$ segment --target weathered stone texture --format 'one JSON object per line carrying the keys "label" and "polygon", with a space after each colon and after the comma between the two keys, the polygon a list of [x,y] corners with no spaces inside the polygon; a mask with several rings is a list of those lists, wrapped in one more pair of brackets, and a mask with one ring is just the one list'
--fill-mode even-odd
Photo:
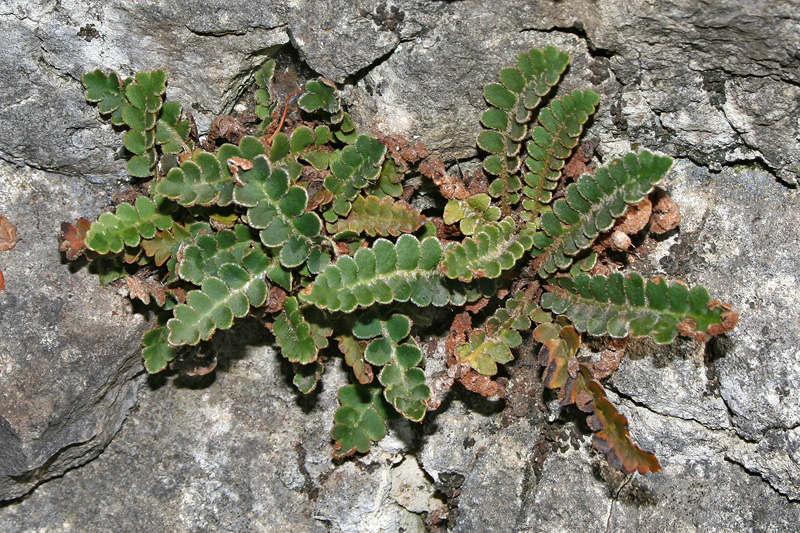
{"label": "weathered stone texture", "polygon": [[99,288],[96,277],[83,269],[77,272],[62,262],[55,237],[62,221],[84,216],[93,217],[109,204],[110,190],[91,186],[83,180],[60,180],[36,170],[16,168],[0,162],[0,212],[16,226],[20,242],[0,257],[6,288],[0,292],[0,445],[3,458],[0,462],[0,500],[20,497],[42,481],[88,461],[97,456],[116,433],[135,399],[140,382],[139,338],[147,326],[141,316],[132,314],[130,301],[109,288]]}
{"label": "weathered stone texture", "polygon": [[[18,227],[22,241],[0,257],[7,287],[0,300],[0,499],[18,498],[44,480],[71,470],[0,510],[0,530],[169,531],[421,531],[438,516],[454,531],[583,531],[606,530],[793,531],[800,520],[800,366],[798,359],[798,196],[792,185],[800,174],[800,14],[794,2],[598,0],[397,1],[146,2],[71,0],[58,2],[10,0],[0,6],[0,158],[18,166],[0,165],[0,211]],[[613,472],[590,446],[581,415],[573,411],[541,413],[535,385],[504,405],[456,390],[423,425],[392,423],[388,437],[365,456],[333,462],[329,435],[338,387],[347,380],[344,369],[331,360],[321,390],[304,401],[293,391],[284,366],[258,322],[250,321],[215,340],[221,364],[214,380],[198,383],[142,377],[137,342],[146,324],[112,288],[102,288],[85,268],[73,273],[60,259],[55,238],[61,221],[94,216],[111,204],[112,193],[126,190],[120,138],[83,99],[80,74],[96,68],[124,72],[164,67],[169,75],[168,95],[193,113],[202,132],[216,113],[230,110],[260,64],[283,45],[319,74],[340,82],[351,112],[364,130],[417,137],[445,160],[475,160],[483,86],[521,50],[553,43],[573,55],[559,93],[589,87],[602,94],[600,108],[584,137],[598,142],[597,159],[644,147],[682,158],[663,184],[682,209],[682,225],[631,265],[639,271],[702,284],[741,313],[738,328],[706,348],[685,340],[665,349],[637,341],[608,385],[641,445],[659,456],[663,472],[628,478]],[[137,398],[139,403],[116,438],[108,444]],[[571,441],[553,444],[554,434],[571,435]],[[510,372],[525,374],[526,359]],[[518,408],[528,394],[531,410]]]}

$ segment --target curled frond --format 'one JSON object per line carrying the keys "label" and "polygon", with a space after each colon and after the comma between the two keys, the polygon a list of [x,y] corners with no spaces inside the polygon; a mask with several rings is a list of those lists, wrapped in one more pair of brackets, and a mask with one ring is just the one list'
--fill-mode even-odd
{"label": "curled frond", "polygon": [[554,323],[543,323],[536,327],[533,333],[534,340],[542,344],[539,354],[540,364],[546,368],[542,379],[544,386],[551,389],[558,389],[565,385],[569,377],[568,366],[570,359],[574,357],[580,345],[580,336],[572,325],[561,327]]}
{"label": "curled frond", "polygon": [[644,450],[634,442],[629,432],[627,419],[617,411],[608,398],[602,385],[592,377],[591,373],[585,365],[580,364],[574,376],[569,377],[564,388],[565,394],[562,405],[577,403],[579,408],[585,412],[592,413],[586,420],[593,432],[593,444],[600,451],[605,454],[611,466],[627,474],[637,471],[641,474],[660,471],[661,467],[656,457],[651,453]]}

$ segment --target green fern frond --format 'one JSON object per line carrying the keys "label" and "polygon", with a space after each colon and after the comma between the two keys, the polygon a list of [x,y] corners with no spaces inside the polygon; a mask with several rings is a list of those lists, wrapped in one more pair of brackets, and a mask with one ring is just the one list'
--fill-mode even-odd
{"label": "green fern frond", "polygon": [[202,281],[201,289],[192,291],[187,294],[186,303],[175,306],[174,317],[166,323],[169,331],[168,342],[174,346],[187,345],[195,345],[201,340],[208,340],[217,329],[227,329],[232,326],[234,318],[245,316],[249,311],[251,305],[257,307],[263,305],[266,299],[268,287],[265,277],[272,263],[269,257],[260,250],[252,249],[242,259],[241,263],[228,263],[219,267],[217,277],[207,277]]}
{"label": "green fern frond", "polygon": [[510,216],[499,222],[486,224],[474,236],[465,238],[462,243],[454,243],[448,246],[442,264],[442,269],[449,278],[470,281],[475,277],[497,278],[503,271],[513,268],[516,262],[533,244],[533,230],[526,228],[517,233],[516,223]]}
{"label": "green fern frond", "polygon": [[321,378],[324,368],[323,362],[318,360],[305,365],[297,363],[293,365],[295,374],[293,377],[293,383],[301,393],[306,394],[313,392]]}
{"label": "green fern frond", "polygon": [[262,134],[270,122],[271,115],[277,104],[277,100],[272,91],[272,81],[274,76],[276,64],[276,60],[268,60],[255,74],[255,81],[259,88],[255,91],[256,109],[256,114],[261,121],[258,126],[258,133]]}
{"label": "green fern frond", "polygon": [[549,106],[539,111],[538,124],[531,132],[531,140],[527,146],[529,157],[524,161],[528,171],[524,176],[525,185],[523,192],[526,199],[522,204],[530,214],[531,221],[552,199],[552,191],[556,188],[565,161],[570,155],[577,144],[585,123],[594,112],[600,96],[592,90],[581,91],[577,89],[571,93],[553,100]]}
{"label": "green fern frond", "polygon": [[122,104],[127,101],[124,92],[126,86],[133,81],[131,77],[123,81],[115,72],[110,72],[107,76],[102,70],[98,69],[94,71],[85,73],[81,76],[81,80],[86,90],[86,97],[87,101],[97,104],[99,112],[104,115],[111,114],[111,120],[113,124],[118,126],[124,124],[122,117]]}
{"label": "green fern frond", "polygon": [[321,220],[315,213],[306,211],[308,196],[306,189],[297,185],[290,185],[289,177],[285,170],[279,168],[272,170],[266,157],[259,155],[254,158],[251,169],[238,172],[240,185],[235,188],[233,196],[235,204],[248,208],[245,221],[250,227],[260,230],[259,236],[264,245],[274,248],[280,247],[279,257],[282,264],[289,268],[301,265],[308,257],[313,242],[311,238],[317,236],[322,228]]}
{"label": "green fern frond", "polygon": [[[395,313],[387,317],[383,317],[374,312],[368,311],[360,315],[352,326],[352,332],[354,336],[360,339],[369,339],[381,336],[386,337],[395,343],[399,343],[408,336],[411,330],[412,323],[410,318],[403,314]],[[375,364],[386,364],[387,361]]]}
{"label": "green fern frond", "polygon": [[128,162],[128,170],[135,177],[147,177],[153,174],[153,169],[158,159],[154,146],[156,141],[156,135],[155,130],[159,112],[163,104],[163,95],[166,89],[166,72],[160,69],[152,72],[137,72],[134,81],[126,85],[124,93],[128,103],[122,109],[122,118],[124,122],[130,129],[123,138],[123,143],[128,150],[135,154]]}
{"label": "green fern frond", "polygon": [[456,346],[456,354],[460,361],[469,363],[474,370],[486,376],[491,376],[497,374],[497,364],[505,364],[513,359],[512,349],[518,347],[522,342],[520,331],[530,330],[532,318],[538,318],[540,312],[534,300],[521,291],[513,297],[507,300],[505,307],[498,308],[493,315],[487,318],[483,326],[474,329],[470,334],[469,342]]}
{"label": "green fern frond", "polygon": [[430,388],[426,385],[424,372],[418,366],[422,360],[423,353],[414,339],[408,339],[411,329],[411,320],[405,315],[397,313],[385,318],[373,312],[366,312],[359,317],[353,327],[353,336],[364,339],[372,339],[366,344],[363,355],[365,362],[376,367],[383,367],[378,376],[379,382],[385,387],[384,394],[387,401],[391,403],[400,414],[413,421],[421,421],[427,409],[427,401],[430,397]]}
{"label": "green fern frond", "polygon": [[645,150],[639,154],[629,153],[622,158],[613,160],[608,166],[599,168],[593,176],[583,174],[577,181],[566,188],[565,197],[555,201],[550,212],[542,213],[540,220],[541,230],[534,235],[534,246],[530,254],[537,256],[540,277],[547,277],[558,269],[565,269],[571,265],[576,254],[589,247],[600,232],[611,228],[615,220],[625,212],[627,205],[641,201],[666,174],[672,166],[672,158],[655,155]]}
{"label": "green fern frond", "polygon": [[398,198],[403,194],[404,187],[403,186],[404,172],[402,168],[399,169],[392,158],[388,157],[384,159],[379,178],[367,188],[368,195],[375,195],[381,197],[388,196]]}
{"label": "green fern frond", "polygon": [[377,239],[371,248],[360,248],[353,257],[341,256],[335,264],[327,266],[317,277],[311,285],[300,292],[299,296],[303,301],[331,311],[351,312],[360,307],[368,307],[376,303],[404,302],[409,301],[420,307],[431,305],[440,307],[450,303],[461,305],[466,301],[469,295],[466,287],[449,284],[437,268],[443,255],[442,246],[436,238],[428,237],[420,241],[412,235],[401,235],[395,244],[385,239]]}
{"label": "green fern frond", "polygon": [[386,147],[375,138],[365,135],[359,135],[354,144],[346,147],[339,152],[330,155],[329,164],[331,172],[324,180],[324,187],[334,195],[332,207],[334,214],[341,216],[347,216],[351,207],[351,202],[362,189],[379,177],[386,152]]}
{"label": "green fern frond", "polygon": [[161,145],[162,153],[169,154],[177,154],[190,151],[190,147],[188,141],[191,129],[188,120],[180,120],[182,107],[178,102],[172,101],[168,101],[163,104],[156,124],[155,135],[155,143]]}
{"label": "green fern frond", "polygon": [[491,198],[488,194],[480,193],[471,196],[465,200],[453,199],[449,200],[444,209],[443,219],[446,224],[454,224],[458,222],[460,231],[465,235],[473,235],[480,225],[489,222],[495,222],[501,217],[501,210],[497,206],[493,206]]}
{"label": "green fern frond", "polygon": [[241,263],[245,253],[257,244],[253,239],[249,227],[237,223],[232,229],[227,229],[214,233],[207,233],[199,234],[193,242],[183,247],[181,251],[181,257],[178,263],[177,272],[180,278],[200,286],[207,277],[217,277],[222,266],[229,263]]}
{"label": "green fern frond", "polygon": [[229,164],[235,161],[249,161],[265,152],[264,144],[254,137],[244,137],[238,146],[230,144],[223,144],[216,153],[199,151],[178,166],[171,169],[155,186],[156,193],[171,199],[183,206],[188,207],[195,205],[218,205],[223,207],[231,204],[233,200],[234,181]]}
{"label": "green fern frond", "polygon": [[522,183],[516,175],[521,165],[520,150],[522,141],[526,137],[533,110],[540,104],[541,100],[558,82],[569,62],[569,55],[549,45],[545,50],[534,48],[517,56],[517,66],[499,70],[500,83],[490,83],[484,87],[484,98],[491,107],[484,112],[481,121],[485,129],[478,137],[477,142],[480,147],[491,154],[484,159],[484,167],[489,173],[499,177],[490,185],[490,192],[494,197],[503,196],[507,203],[516,203]]}
{"label": "green fern frond", "polygon": [[200,152],[191,159],[184,161],[180,166],[170,169],[166,176],[157,183],[155,189],[157,193],[169,198],[186,207],[197,205],[205,206],[215,204],[223,206],[231,204],[234,184],[229,174],[222,172],[222,166],[217,156],[208,152]]}
{"label": "green fern frond", "polygon": [[[431,389],[426,383],[424,371],[419,367],[412,365],[406,366],[400,362],[393,362],[383,367],[378,377],[380,383],[385,387],[384,394],[386,399],[401,415],[410,420],[418,422],[422,420],[427,410],[427,401],[431,396]],[[398,345],[397,352],[402,351],[408,353],[419,353],[419,361],[422,356],[421,350],[413,343]]]}
{"label": "green fern frond", "polygon": [[650,336],[659,344],[671,343],[678,334],[694,337],[704,341],[713,336],[730,330],[736,324],[737,316],[727,305],[711,299],[706,289],[700,286],[689,289],[681,283],[669,283],[660,277],[645,281],[637,272],[626,276],[616,273],[606,276],[590,276],[584,273],[572,278],[567,276],[555,278],[555,284],[542,298],[542,306],[558,314],[566,314],[577,330],[597,336],[607,334],[615,338]]}
{"label": "green fern frond", "polygon": [[259,138],[251,136],[244,136],[237,146],[229,143],[223,144],[216,152],[217,158],[219,159],[222,173],[232,178],[231,166],[234,162],[230,158],[240,158],[251,162],[255,157],[266,153],[266,148]]}
{"label": "green fern frond", "polygon": [[[272,138],[272,143],[268,155],[269,160],[273,169],[282,168],[287,172],[292,183],[296,182],[302,171],[302,166],[297,160],[298,152],[302,150],[306,146],[313,143],[313,132],[308,128],[304,126],[299,126],[292,134],[291,139],[285,132],[278,132]],[[299,148],[296,153],[294,148]]]}
{"label": "green fern frond", "polygon": [[336,233],[350,231],[359,234],[365,234],[372,237],[377,236],[385,237],[390,236],[397,236],[416,231],[424,224],[426,217],[406,203],[397,201],[391,197],[379,198],[375,196],[357,196],[352,203],[350,212],[346,219],[339,219],[331,229]]}
{"label": "green fern frond", "polygon": [[130,128],[123,137],[123,146],[134,155],[128,162],[128,170],[134,177],[150,177],[159,159],[155,147],[160,144],[163,154],[175,154],[190,150],[188,142],[190,130],[189,122],[185,120],[181,121],[181,105],[177,102],[164,102],[164,94],[166,90],[166,72],[160,69],[150,72],[139,71],[134,79],[128,78],[122,81],[116,73],[112,72],[107,75],[100,70],[85,73],[81,79],[86,91],[86,100],[96,103],[101,114],[110,114],[112,124]]}
{"label": "green fern frond", "polygon": [[176,355],[176,349],[168,343],[168,331],[164,324],[162,323],[143,334],[142,341],[143,348],[142,355],[147,373],[156,373],[165,369],[170,361],[174,359]]}
{"label": "green fern frond", "polygon": [[[306,365],[317,360],[319,350],[328,346],[328,338],[332,333],[332,329],[324,323],[309,321],[298,301],[295,297],[289,297],[284,300],[284,308],[275,321],[273,326],[276,342],[281,349],[282,355],[292,362]],[[318,315],[317,318],[324,318]]]}
{"label": "green fern frond", "polygon": [[156,205],[152,200],[146,197],[139,197],[135,203],[135,207],[127,203],[123,203],[118,206],[115,214],[107,213],[101,214],[98,220],[91,225],[85,239],[86,245],[92,250],[101,254],[118,253],[122,251],[125,246],[133,247],[138,245],[142,238],[151,239],[155,236],[158,230],[164,230],[171,227],[173,223],[172,217],[158,212]]}
{"label": "green fern frond", "polygon": [[369,387],[358,385],[348,385],[339,389],[338,396],[340,406],[334,414],[335,424],[331,431],[331,437],[335,440],[333,456],[339,458],[351,455],[356,452],[365,453],[369,451],[371,442],[380,440],[386,436],[386,430],[385,421],[391,417],[391,406],[385,401],[380,387]]}
{"label": "green fern frond", "polygon": [[298,126],[292,133],[288,145],[289,153],[294,160],[301,159],[306,161],[318,170],[323,170],[328,167],[330,158],[332,153],[323,146],[330,141],[330,127],[323,125],[316,127],[313,131],[309,128],[305,126]]}
{"label": "green fern frond", "polygon": [[332,124],[341,121],[343,112],[337,91],[333,83],[320,77],[319,79],[311,80],[306,83],[306,92],[299,98],[298,103],[299,107],[305,111],[311,113],[321,112],[330,115]]}

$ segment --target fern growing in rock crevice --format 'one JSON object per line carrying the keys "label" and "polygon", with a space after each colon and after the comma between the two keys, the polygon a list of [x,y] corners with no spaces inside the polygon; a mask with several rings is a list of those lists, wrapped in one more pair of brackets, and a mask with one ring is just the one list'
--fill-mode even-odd
{"label": "fern growing in rock crevice", "polygon": [[[275,62],[269,61],[256,74],[256,114],[262,121],[251,135],[209,151],[194,144],[178,103],[164,101],[166,78],[161,70],[125,79],[96,70],[83,76],[88,98],[112,123],[128,130],[124,135],[131,175],[151,178],[149,195],[90,221],[63,225],[62,248],[70,260],[84,254],[105,266],[105,280],[125,276],[131,296],[164,308],[153,327],[143,338],[145,366],[150,373],[162,371],[188,347],[200,344],[244,315],[257,314],[274,333],[276,343],[295,370],[294,384],[304,393],[314,390],[327,360],[338,348],[358,382],[342,388],[331,434],[337,458],[363,451],[386,434],[386,421],[396,416],[419,422],[456,381],[485,395],[504,394],[497,367],[511,361],[527,335],[539,343],[544,386],[560,390],[561,401],[588,412],[595,444],[620,471],[658,471],[658,461],[631,441],[625,418],[617,413],[589,364],[579,358],[581,334],[618,339],[648,335],[663,344],[682,334],[702,341],[733,328],[737,317],[728,305],[711,299],[704,288],[614,272],[601,238],[629,227],[620,223],[634,207],[641,205],[670,170],[672,159],[645,151],[625,155],[566,185],[562,172],[600,98],[595,92],[577,90],[542,103],[556,87],[569,62],[569,55],[549,47],[518,54],[516,66],[504,68],[483,92],[489,108],[482,116],[478,146],[488,153],[482,166],[493,178],[482,190],[447,173],[443,163],[418,148],[404,151],[403,140],[376,138],[358,132],[341,104],[335,85],[324,79],[308,81],[293,114],[274,89]],[[455,311],[447,345],[448,367],[443,376],[427,376],[419,339],[431,324],[424,310],[431,307]],[[417,171],[431,179],[447,202],[443,211],[422,213],[406,202],[416,193],[405,179]],[[148,267],[130,275],[130,264]]]}

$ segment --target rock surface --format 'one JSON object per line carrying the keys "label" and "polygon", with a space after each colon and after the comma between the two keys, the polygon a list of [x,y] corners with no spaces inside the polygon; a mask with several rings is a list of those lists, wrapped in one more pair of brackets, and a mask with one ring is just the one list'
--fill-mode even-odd
{"label": "rock surface", "polygon": [[101,452],[118,430],[135,399],[141,380],[139,340],[147,325],[141,316],[132,314],[130,301],[109,288],[98,289],[97,277],[89,273],[85,267],[76,272],[63,262],[55,238],[63,220],[97,216],[109,203],[112,189],[92,186],[82,179],[57,179],[40,171],[16,168],[0,161],[0,212],[16,226],[19,240],[13,249],[0,253],[0,264],[5,280],[5,289],[0,292],[0,425],[0,500],[19,498],[43,481],[93,459]]}
{"label": "rock surface", "polygon": [[[49,477],[67,474],[42,484],[27,497],[0,508],[1,530],[163,530],[420,531],[438,526],[453,531],[740,530],[793,531],[800,518],[800,380],[797,271],[800,245],[793,223],[800,215],[796,188],[800,156],[798,14],[793,2],[705,2],[537,1],[387,2],[297,1],[247,5],[225,0],[178,3],[75,0],[56,2],[11,0],[0,6],[0,158],[12,163],[0,165],[0,211],[18,227],[22,241],[0,257],[7,287],[0,300],[0,499],[18,498]],[[210,382],[141,377],[137,340],[146,325],[112,289],[100,287],[85,268],[73,274],[60,260],[54,239],[61,221],[94,216],[110,204],[113,192],[125,192],[119,138],[84,101],[79,74],[97,67],[125,72],[165,66],[170,76],[169,97],[181,101],[204,130],[214,115],[232,108],[257,66],[285,44],[318,73],[342,83],[354,117],[366,128],[420,139],[446,160],[474,158],[483,86],[522,49],[554,43],[573,56],[560,92],[589,86],[601,94],[601,107],[584,138],[600,142],[596,155],[606,157],[641,146],[683,158],[663,184],[682,209],[682,226],[633,264],[637,270],[703,284],[742,314],[738,328],[706,349],[687,341],[662,349],[638,342],[608,385],[642,446],[658,454],[664,469],[655,475],[625,477],[611,470],[590,445],[581,415],[543,408],[537,366],[527,355],[509,368],[516,391],[506,404],[487,402],[459,389],[423,425],[393,424],[389,436],[364,457],[333,462],[328,433],[344,371],[331,363],[320,393],[298,400],[269,336],[252,321],[215,341],[221,368]],[[138,404],[117,436],[111,440],[138,396]]]}

